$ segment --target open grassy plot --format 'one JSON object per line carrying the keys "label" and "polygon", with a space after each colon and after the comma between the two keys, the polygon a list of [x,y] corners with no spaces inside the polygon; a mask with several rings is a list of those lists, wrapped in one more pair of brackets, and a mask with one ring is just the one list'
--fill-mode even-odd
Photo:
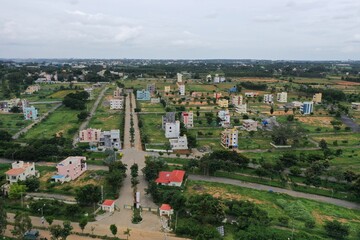
{"label": "open grassy plot", "polygon": [[212,151],[218,150],[222,150],[225,149],[221,146],[220,139],[221,138],[217,139],[210,139],[202,138],[204,139],[199,139],[197,140],[198,146],[205,146],[210,147]]}
{"label": "open grassy plot", "polygon": [[341,168],[353,171],[357,173],[358,174],[360,174],[360,160],[359,162],[360,154],[360,148],[352,149],[348,148],[350,149],[343,149],[343,152],[341,156],[337,157],[334,158],[330,161],[332,166],[336,166],[337,168]]}
{"label": "open grassy plot", "polygon": [[56,99],[62,99],[68,94],[70,93],[74,93],[79,90],[61,90],[59,91],[58,91],[50,95],[49,98]]}
{"label": "open grassy plot", "polygon": [[10,114],[0,114],[0,130],[5,130],[9,132],[10,134],[14,134],[23,128],[32,123],[32,121],[30,120],[24,120],[24,115],[21,113],[15,113],[17,114],[12,113]]}
{"label": "open grassy plot", "polygon": [[[269,215],[273,220],[273,224],[276,224],[278,217],[285,216],[290,218],[294,218],[294,227],[296,231],[303,231],[327,239],[324,234],[324,231],[322,226],[326,220],[337,220],[347,224],[350,228],[351,235],[349,239],[356,239],[356,232],[360,227],[360,211],[348,209],[329,204],[303,199],[296,198],[283,194],[273,193],[245,188],[229,185],[217,183],[210,183],[202,181],[188,181],[185,194],[188,196],[195,194],[200,194],[207,193],[212,195],[217,198],[226,199],[248,200],[256,204],[262,209],[267,211]],[[314,229],[305,228],[304,223],[307,219],[313,219],[316,223]],[[297,205],[302,211],[301,215],[298,211],[293,212],[291,209]],[[291,235],[291,228],[286,229],[289,230],[289,238]]]}
{"label": "open grassy plot", "polygon": [[315,135],[312,137],[314,140],[319,142],[320,141],[323,139],[327,142],[329,146],[335,145],[342,146],[356,146],[360,145],[360,134],[358,133],[345,134],[343,133],[335,133],[333,134],[326,134],[320,135],[322,134],[316,135]]}
{"label": "open grassy plot", "polygon": [[142,113],[143,112],[165,112],[165,110],[162,104],[159,103],[153,104],[148,101],[139,101]]}
{"label": "open grassy plot", "polygon": [[165,131],[161,129],[162,121],[162,115],[160,114],[142,114],[138,115],[141,120],[143,124],[143,134],[147,135],[149,140],[149,143],[167,143],[168,141],[165,137]]}
{"label": "open grassy plot", "polygon": [[79,111],[66,108],[62,106],[50,115],[40,123],[39,123],[27,132],[24,137],[26,139],[44,138],[48,138],[52,137],[57,134],[63,134],[64,137],[71,137],[77,130],[80,124],[78,120],[77,115]]}

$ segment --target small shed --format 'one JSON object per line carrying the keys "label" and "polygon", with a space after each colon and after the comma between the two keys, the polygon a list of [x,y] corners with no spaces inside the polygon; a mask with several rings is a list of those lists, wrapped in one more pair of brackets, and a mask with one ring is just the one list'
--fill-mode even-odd
{"label": "small shed", "polygon": [[109,199],[106,200],[102,203],[101,208],[102,210],[110,212],[114,212],[115,208],[115,200],[107,200]]}
{"label": "small shed", "polygon": [[169,216],[173,214],[174,212],[174,211],[170,205],[168,204],[162,204],[159,209],[160,215],[161,216]]}
{"label": "small shed", "polygon": [[25,232],[23,239],[28,240],[35,240],[39,239],[39,231],[35,229],[32,229],[32,230]]}

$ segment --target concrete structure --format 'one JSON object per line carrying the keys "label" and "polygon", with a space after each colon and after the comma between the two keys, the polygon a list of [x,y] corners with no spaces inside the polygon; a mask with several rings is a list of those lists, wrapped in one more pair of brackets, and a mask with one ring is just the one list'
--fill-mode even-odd
{"label": "concrete structure", "polygon": [[115,211],[115,200],[110,200],[106,199],[101,205],[101,209],[104,211],[110,212],[111,213]]}
{"label": "concrete structure", "polygon": [[157,184],[162,185],[171,186],[175,186],[180,187],[182,184],[184,179],[185,173],[185,171],[181,170],[174,170],[171,172],[160,171],[158,177],[155,181]]}
{"label": "concrete structure", "polygon": [[183,74],[179,73],[177,73],[177,81],[178,83],[182,83],[182,80]]}
{"label": "concrete structure", "polygon": [[243,104],[243,99],[242,95],[234,95],[236,96],[232,96],[231,101],[232,104],[236,107]]}
{"label": "concrete structure", "polygon": [[243,121],[243,128],[247,131],[257,131],[258,122],[254,120],[250,119],[247,119]]}
{"label": "concrete structure", "polygon": [[149,91],[145,90],[137,90],[137,100],[150,100],[151,95]]}
{"label": "concrete structure", "polygon": [[185,135],[183,136],[181,136],[177,138],[169,139],[170,145],[172,150],[186,150],[188,149],[188,145],[187,136]]}
{"label": "concrete structure", "polygon": [[110,102],[110,109],[113,110],[118,110],[123,109],[123,99],[121,98],[119,99],[111,99]]}
{"label": "concrete structure", "polygon": [[165,116],[162,116],[162,129],[165,130],[165,124],[168,123],[174,123],[175,121],[175,112],[166,112]]}
{"label": "concrete structure", "polygon": [[225,129],[225,130],[221,132],[221,145],[225,148],[231,149],[233,148],[237,148],[238,146],[238,130],[234,128],[235,129]]}
{"label": "concrete structure", "polygon": [[191,111],[187,112],[182,112],[181,118],[186,128],[192,128],[194,126],[193,123],[193,112]]}
{"label": "concrete structure", "polygon": [[243,114],[247,113],[247,104],[245,104],[247,103],[236,106],[235,111],[237,112],[235,113]]}
{"label": "concrete structure", "polygon": [[181,83],[177,83],[178,87],[179,94],[182,96],[184,96],[186,94],[185,85],[186,84]]}
{"label": "concrete structure", "polygon": [[169,86],[164,86],[164,91],[165,93],[169,93],[171,91],[171,87]]}
{"label": "concrete structure", "polygon": [[191,97],[195,98],[196,97],[202,97],[203,95],[203,93],[201,92],[192,92],[191,95]]}
{"label": "concrete structure", "polygon": [[161,204],[161,206],[159,208],[159,212],[160,216],[165,216],[169,217],[174,214],[174,209],[172,209],[172,207],[168,204]]}
{"label": "concrete structure", "polygon": [[79,132],[79,140],[80,142],[97,143],[100,141],[101,131],[100,129],[95,129],[90,128],[83,130]]}
{"label": "concrete structure", "polygon": [[167,122],[165,125],[165,137],[168,138],[178,138],[180,135],[180,122],[178,121],[174,121],[176,122]]}
{"label": "concrete structure", "polygon": [[87,170],[86,157],[80,156],[71,156],[58,163],[57,166],[57,175],[54,175],[52,178],[53,181],[62,183],[71,181],[76,179],[81,175]]}
{"label": "concrete structure", "polygon": [[263,129],[270,130],[271,130],[275,127],[280,125],[279,124],[276,119],[276,116],[271,116],[271,117],[263,119],[261,123],[262,123]]}
{"label": "concrete structure", "polygon": [[219,74],[215,74],[214,81],[214,83],[218,83],[225,82],[225,80],[226,80],[224,76],[219,76]]}
{"label": "concrete structure", "polygon": [[24,161],[17,161],[12,163],[12,169],[9,170],[5,172],[7,182],[10,184],[16,183],[19,181],[24,181],[29,177],[33,176],[37,176],[37,173],[35,169],[35,163],[24,163]]}
{"label": "concrete structure", "polygon": [[151,98],[150,101],[152,104],[160,103],[160,98]]}
{"label": "concrete structure", "polygon": [[213,95],[213,97],[217,100],[222,97],[222,93],[220,92],[215,92]]}
{"label": "concrete structure", "polygon": [[287,92],[280,92],[282,93],[277,93],[277,101],[282,103],[286,103],[287,101]]}
{"label": "concrete structure", "polygon": [[85,90],[89,95],[88,99],[90,100],[94,99],[93,92],[93,88],[91,87],[89,88],[84,88],[84,92]]}
{"label": "concrete structure", "polygon": [[360,103],[352,102],[351,105],[352,109],[356,110],[360,110]]}
{"label": "concrete structure", "polygon": [[118,87],[117,86],[113,93],[113,97],[116,98],[120,98],[122,95],[123,89]]}
{"label": "concrete structure", "polygon": [[300,105],[300,110],[301,114],[307,115],[312,113],[313,111],[313,104],[315,103],[311,102],[303,102],[301,106]]}
{"label": "concrete structure", "polygon": [[28,86],[26,90],[25,89],[25,94],[33,94],[35,92],[39,91],[41,89],[40,85],[37,84],[35,85]]}
{"label": "concrete structure", "polygon": [[316,104],[320,104],[322,101],[322,93],[315,93],[313,96],[313,100],[312,101]]}
{"label": "concrete structure", "polygon": [[291,102],[291,107],[296,107],[294,108],[301,107],[302,103],[303,102],[298,101],[295,101]]}
{"label": "concrete structure", "polygon": [[226,99],[219,99],[217,102],[218,106],[222,108],[228,108],[228,100]]}
{"label": "concrete structure", "polygon": [[209,82],[213,81],[212,80],[212,78],[211,74],[208,74],[206,77],[206,81]]}
{"label": "concrete structure", "polygon": [[33,106],[29,107],[24,107],[23,109],[24,119],[27,120],[36,120],[38,117],[38,110]]}
{"label": "concrete structure", "polygon": [[229,110],[221,110],[218,112],[218,116],[221,120],[220,125],[221,123],[221,126],[225,127],[229,126],[231,122],[230,121],[230,115]]}
{"label": "concrete structure", "polygon": [[265,103],[272,104],[274,102],[274,98],[273,94],[265,94],[263,97],[263,102]]}
{"label": "concrete structure", "polygon": [[244,96],[245,94],[245,97],[251,98],[259,96],[258,95],[258,93],[256,92],[245,92]]}
{"label": "concrete structure", "polygon": [[146,90],[150,92],[152,94],[154,94],[156,91],[156,85],[153,83],[149,84],[147,84]]}
{"label": "concrete structure", "polygon": [[118,129],[113,129],[115,130],[105,131],[101,132],[99,144],[100,147],[109,148],[114,148],[121,149],[120,130]]}

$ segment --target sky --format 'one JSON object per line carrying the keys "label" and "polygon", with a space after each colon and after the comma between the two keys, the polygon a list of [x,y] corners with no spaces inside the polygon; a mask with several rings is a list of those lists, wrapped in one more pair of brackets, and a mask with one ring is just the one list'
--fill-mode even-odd
{"label": "sky", "polygon": [[259,59],[282,60],[360,60],[360,0],[201,0],[55,0],[2,0],[0,10],[0,58],[126,58],[179,59]]}

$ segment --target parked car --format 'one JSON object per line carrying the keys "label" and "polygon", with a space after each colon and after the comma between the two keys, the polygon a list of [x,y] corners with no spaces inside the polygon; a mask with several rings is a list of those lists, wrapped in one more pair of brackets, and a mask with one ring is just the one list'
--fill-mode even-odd
{"label": "parked car", "polygon": [[23,239],[26,240],[38,240],[40,237],[39,231],[35,229],[32,229],[32,230],[25,232],[24,237]]}

